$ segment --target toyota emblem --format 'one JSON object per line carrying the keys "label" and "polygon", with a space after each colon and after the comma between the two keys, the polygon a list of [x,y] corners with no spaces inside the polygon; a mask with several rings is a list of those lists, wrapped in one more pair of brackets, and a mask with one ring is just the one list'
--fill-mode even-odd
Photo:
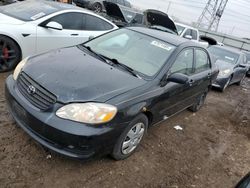
{"label": "toyota emblem", "polygon": [[28,85],[27,92],[31,95],[35,94],[36,90],[36,88],[34,86],[30,85],[29,87]]}

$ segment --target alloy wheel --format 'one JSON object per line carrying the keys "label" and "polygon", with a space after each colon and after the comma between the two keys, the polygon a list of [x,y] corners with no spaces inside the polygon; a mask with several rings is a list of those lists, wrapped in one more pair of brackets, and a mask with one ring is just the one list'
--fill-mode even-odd
{"label": "alloy wheel", "polygon": [[7,70],[11,67],[16,63],[16,58],[17,58],[15,50],[13,46],[6,41],[4,40],[0,40],[0,72],[3,72]]}
{"label": "alloy wheel", "polygon": [[101,12],[102,8],[100,4],[98,3],[94,4],[94,5],[93,9],[94,7],[94,12],[99,13]]}

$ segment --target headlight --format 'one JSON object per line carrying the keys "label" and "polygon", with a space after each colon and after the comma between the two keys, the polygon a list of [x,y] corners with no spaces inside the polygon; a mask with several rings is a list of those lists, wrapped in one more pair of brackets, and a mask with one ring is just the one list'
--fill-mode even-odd
{"label": "headlight", "polygon": [[14,71],[13,76],[13,77],[15,81],[22,70],[24,66],[27,62],[28,58],[26,58],[22,60],[16,67]]}
{"label": "headlight", "polygon": [[224,70],[219,72],[219,76],[226,76],[232,71],[229,69]]}
{"label": "headlight", "polygon": [[56,113],[56,115],[61,118],[70,120],[78,122],[92,124],[96,124],[105,123],[110,121],[113,119],[117,112],[117,108],[113,106],[108,104],[96,103],[74,103],[61,107]]}

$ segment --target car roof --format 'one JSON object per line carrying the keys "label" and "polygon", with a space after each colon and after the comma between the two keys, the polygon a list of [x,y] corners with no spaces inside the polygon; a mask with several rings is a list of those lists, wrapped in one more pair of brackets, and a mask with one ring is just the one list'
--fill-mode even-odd
{"label": "car roof", "polygon": [[233,53],[235,53],[243,55],[244,53],[238,49],[231,47],[225,46],[215,45],[210,47],[215,47],[221,49],[223,49],[229,51]]}
{"label": "car roof", "polygon": [[171,44],[175,46],[178,46],[186,43],[187,45],[201,47],[203,48],[199,43],[191,41],[176,35],[161,31],[144,27],[128,27],[128,29],[142,33],[158,39]]}

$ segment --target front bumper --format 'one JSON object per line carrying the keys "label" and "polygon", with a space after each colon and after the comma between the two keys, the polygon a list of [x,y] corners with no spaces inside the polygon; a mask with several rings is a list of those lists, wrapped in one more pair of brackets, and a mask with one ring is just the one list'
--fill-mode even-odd
{"label": "front bumper", "polygon": [[213,87],[220,88],[220,89],[224,88],[224,87],[226,84],[229,78],[227,77],[225,77],[221,78],[223,77],[219,78],[217,76],[217,78],[213,84],[212,85]]}
{"label": "front bumper", "polygon": [[50,111],[43,112],[37,109],[26,100],[19,91],[16,86],[12,76],[9,76],[6,81],[5,90],[5,94],[8,106],[13,117],[19,126],[35,140],[49,149],[56,152],[69,157],[83,159],[87,159],[99,155],[104,155],[110,153],[123,130],[126,127],[127,123],[121,124],[98,125],[98,126],[84,124],[61,119],[55,115],[55,111],[63,104],[55,104],[54,108]]}

